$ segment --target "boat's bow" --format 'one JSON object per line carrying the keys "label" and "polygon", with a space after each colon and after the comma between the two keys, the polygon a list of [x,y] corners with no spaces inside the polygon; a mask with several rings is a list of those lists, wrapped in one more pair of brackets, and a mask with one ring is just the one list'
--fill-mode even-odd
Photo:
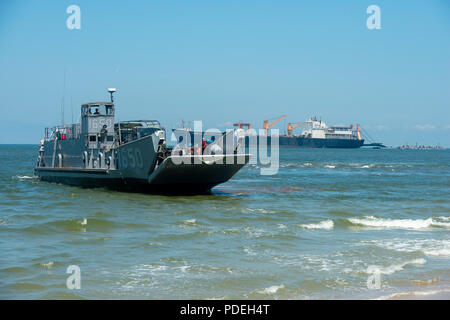
{"label": "boat's bow", "polygon": [[197,155],[169,156],[149,175],[148,180],[149,184],[175,187],[180,189],[187,188],[186,191],[190,189],[209,189],[216,185],[227,181],[246,164],[247,164],[250,158],[250,154],[227,154],[223,155]]}

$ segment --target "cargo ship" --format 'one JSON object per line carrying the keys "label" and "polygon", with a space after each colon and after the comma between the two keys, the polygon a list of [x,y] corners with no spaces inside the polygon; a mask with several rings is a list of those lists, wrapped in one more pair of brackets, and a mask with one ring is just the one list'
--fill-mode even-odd
{"label": "cargo ship", "polygon": [[292,131],[296,126],[298,124],[288,124],[288,135],[279,135],[279,146],[298,147],[323,148],[359,148],[363,146],[365,140],[362,138],[359,125],[356,126],[356,130],[354,130],[353,125],[347,126],[327,126],[323,121],[312,118],[302,124],[305,128],[301,134],[297,135],[292,135]]}
{"label": "cargo ship", "polygon": [[[347,126],[327,126],[326,123],[314,117],[305,122],[287,123],[287,134],[279,135],[279,146],[284,147],[326,148],[359,148],[363,146],[378,147],[386,147],[381,143],[374,142],[369,136],[369,143],[365,143],[365,140],[362,135],[360,126],[353,127],[353,125]],[[263,126],[264,130],[262,135],[258,135],[252,128],[250,123],[238,122],[233,125],[239,127],[245,134],[245,142],[247,147],[256,139],[258,145],[271,145],[271,136],[268,130],[287,115],[283,115],[271,123],[266,119]],[[303,126],[303,131],[299,134],[293,134],[293,130]]]}

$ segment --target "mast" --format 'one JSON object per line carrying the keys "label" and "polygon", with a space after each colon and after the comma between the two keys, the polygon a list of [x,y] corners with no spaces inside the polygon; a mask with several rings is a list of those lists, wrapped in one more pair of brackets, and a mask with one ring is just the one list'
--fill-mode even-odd
{"label": "mast", "polygon": [[61,104],[61,126],[63,127],[65,126],[64,108],[65,93],[66,77],[66,69],[64,66],[63,84],[63,88]]}
{"label": "mast", "polygon": [[117,92],[116,91],[116,88],[108,88],[108,92],[110,93],[110,98],[112,103],[114,102],[113,97],[113,93]]}

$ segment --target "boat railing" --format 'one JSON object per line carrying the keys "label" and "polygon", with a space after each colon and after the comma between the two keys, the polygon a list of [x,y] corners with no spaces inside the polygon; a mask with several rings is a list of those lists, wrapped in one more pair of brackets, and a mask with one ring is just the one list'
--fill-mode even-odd
{"label": "boat railing", "polygon": [[49,141],[58,139],[59,140],[65,140],[80,139],[81,133],[81,125],[79,124],[73,124],[71,125],[61,126],[49,127],[45,128],[45,135],[44,137],[45,141]]}
{"label": "boat railing", "polygon": [[131,120],[127,121],[121,121],[114,124],[114,130],[117,138],[120,144],[121,144],[133,141],[151,134],[156,131],[160,130],[164,130],[159,121],[155,120]]}
{"label": "boat railing", "polygon": [[[127,121],[120,121],[120,125],[121,129],[134,128],[163,128],[158,120],[129,120]],[[118,125],[117,123],[116,126]]]}

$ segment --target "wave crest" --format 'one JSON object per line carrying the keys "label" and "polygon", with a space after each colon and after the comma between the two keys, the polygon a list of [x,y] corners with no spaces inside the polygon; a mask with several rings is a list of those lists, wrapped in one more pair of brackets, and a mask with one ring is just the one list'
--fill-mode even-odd
{"label": "wave crest", "polygon": [[446,222],[441,222],[436,220],[432,218],[422,219],[394,219],[380,218],[372,216],[369,216],[361,218],[351,218],[347,219],[351,224],[361,226],[380,228],[403,229],[427,229],[433,227],[437,227],[450,228],[450,223]]}
{"label": "wave crest", "polygon": [[308,224],[300,224],[297,226],[303,228],[308,229],[324,229],[328,230],[333,229],[334,225],[334,223],[333,221],[328,219],[329,220],[325,220],[318,223]]}

